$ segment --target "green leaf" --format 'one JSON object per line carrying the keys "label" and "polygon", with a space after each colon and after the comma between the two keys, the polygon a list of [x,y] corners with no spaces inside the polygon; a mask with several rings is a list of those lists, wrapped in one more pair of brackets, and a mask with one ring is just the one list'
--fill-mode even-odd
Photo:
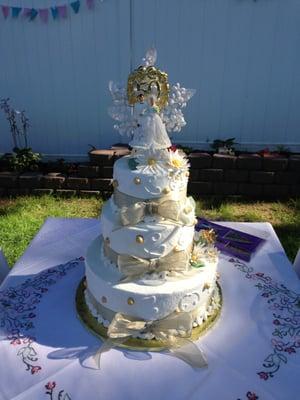
{"label": "green leaf", "polygon": [[206,265],[202,262],[191,262],[192,267],[197,269],[202,268]]}

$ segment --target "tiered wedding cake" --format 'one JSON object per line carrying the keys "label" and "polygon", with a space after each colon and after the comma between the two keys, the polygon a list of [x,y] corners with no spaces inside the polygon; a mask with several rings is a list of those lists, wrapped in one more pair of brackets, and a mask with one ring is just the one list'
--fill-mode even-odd
{"label": "tiered wedding cake", "polygon": [[175,91],[180,92],[182,105],[193,94],[177,84],[170,91],[166,74],[147,64],[135,71],[129,76],[126,102],[133,105],[134,110],[131,116],[131,126],[134,130],[133,138],[130,144],[132,148],[131,154],[121,158],[114,164],[113,180],[114,194],[103,207],[101,218],[101,234],[91,245],[87,252],[86,263],[85,303],[96,323],[107,329],[106,336],[115,345],[121,344],[129,338],[140,338],[144,348],[151,342],[151,347],[155,347],[155,341],[169,348],[179,346],[178,338],[190,338],[194,328],[202,325],[210,315],[214,314],[219,306],[219,294],[216,284],[218,254],[213,244],[214,234],[210,231],[195,232],[195,204],[192,198],[187,196],[187,187],[189,172],[188,160],[183,152],[172,147],[165,126],[175,125],[181,127],[184,123],[183,115],[176,105]]}

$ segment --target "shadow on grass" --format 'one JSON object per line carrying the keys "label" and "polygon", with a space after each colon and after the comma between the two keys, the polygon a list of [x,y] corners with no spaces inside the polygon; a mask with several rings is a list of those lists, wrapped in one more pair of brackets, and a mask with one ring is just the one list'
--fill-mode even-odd
{"label": "shadow on grass", "polygon": [[273,226],[276,233],[281,243],[284,248],[287,255],[291,262],[293,263],[297,253],[300,246],[300,228],[298,224],[278,224],[280,225],[275,225]]}
{"label": "shadow on grass", "polygon": [[[21,207],[21,205],[19,201],[19,197],[18,199],[5,198],[1,198],[0,201],[0,217],[4,217],[9,215],[18,213]],[[25,199],[27,198],[22,196],[20,199]]]}

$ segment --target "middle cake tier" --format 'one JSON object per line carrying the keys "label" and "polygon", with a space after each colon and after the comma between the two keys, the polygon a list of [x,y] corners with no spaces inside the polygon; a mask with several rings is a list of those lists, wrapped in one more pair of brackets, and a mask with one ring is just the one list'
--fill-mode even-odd
{"label": "middle cake tier", "polygon": [[102,235],[105,241],[114,252],[120,254],[128,254],[135,257],[149,259],[163,257],[173,251],[179,251],[191,249],[194,233],[194,225],[185,226],[179,223],[175,223],[158,215],[145,215],[141,221],[133,225],[122,225],[120,222],[120,208],[116,206],[112,198],[105,203],[102,211],[101,220]]}
{"label": "middle cake tier", "polygon": [[175,279],[167,277],[163,279],[159,277],[149,276],[148,279],[143,279],[133,282],[126,282],[122,281],[122,276],[116,267],[104,256],[102,239],[99,235],[92,243],[87,252],[85,263],[86,263],[86,275],[88,291],[94,300],[94,307],[98,304],[115,313],[120,312],[124,314],[148,320],[155,320],[164,318],[176,311],[195,312],[195,317],[206,318],[206,313],[209,312],[209,305],[215,289],[215,285],[218,260],[207,261],[204,267],[198,269],[194,269],[187,274]]}

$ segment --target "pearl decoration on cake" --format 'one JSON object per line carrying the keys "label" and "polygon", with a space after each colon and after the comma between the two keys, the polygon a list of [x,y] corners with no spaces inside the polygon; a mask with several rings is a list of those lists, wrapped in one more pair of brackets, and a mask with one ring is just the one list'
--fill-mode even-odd
{"label": "pearl decoration on cake", "polygon": [[136,241],[139,245],[140,244],[144,243],[144,237],[141,235],[137,235],[136,237]]}
{"label": "pearl decoration on cake", "polygon": [[163,193],[166,194],[170,193],[170,188],[167,187],[163,189]]}
{"label": "pearl decoration on cake", "polygon": [[133,298],[131,297],[130,296],[127,300],[128,305],[133,305],[135,302]]}
{"label": "pearl decoration on cake", "polygon": [[137,177],[134,178],[134,183],[137,185],[141,184],[141,178]]}

